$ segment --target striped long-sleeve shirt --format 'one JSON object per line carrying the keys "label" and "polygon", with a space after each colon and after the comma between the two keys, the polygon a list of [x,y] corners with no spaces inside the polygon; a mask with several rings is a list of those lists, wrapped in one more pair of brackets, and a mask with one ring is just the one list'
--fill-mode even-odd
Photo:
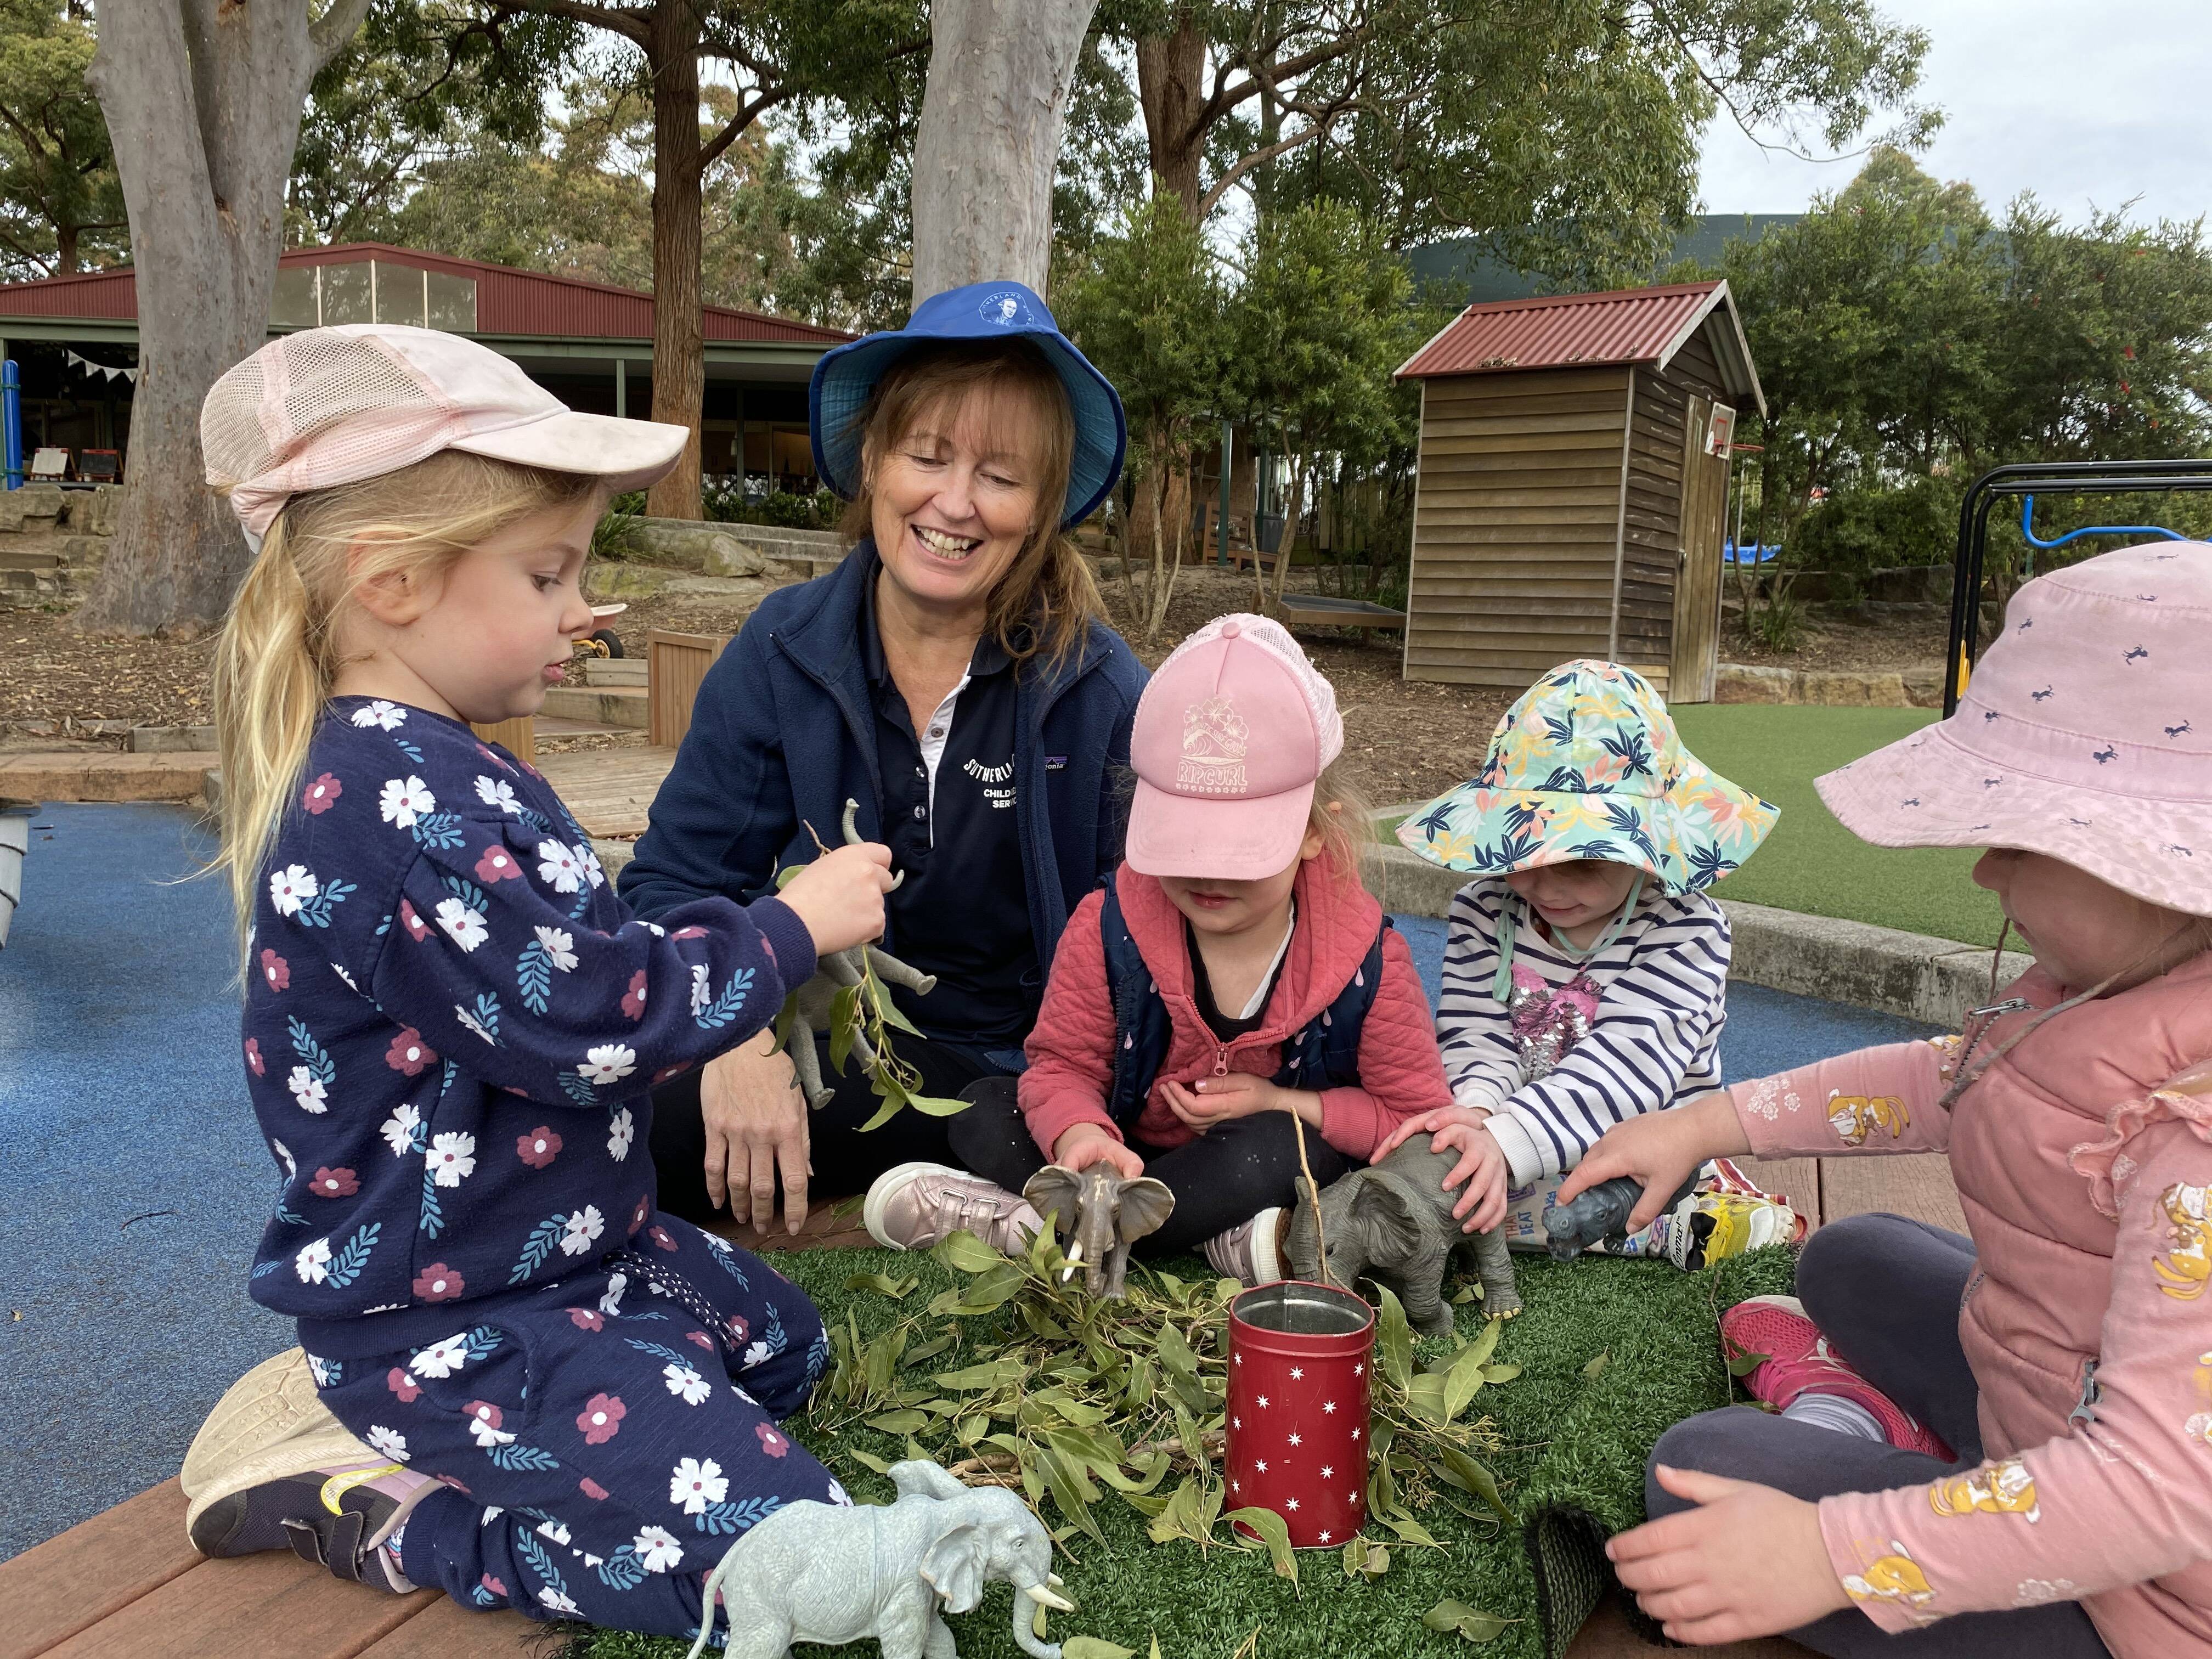
{"label": "striped long-sleeve shirt", "polygon": [[[1437,1036],[1456,1103],[1492,1112],[1487,1127],[1507,1157],[1515,1188],[1559,1177],[1613,1124],[1720,1087],[1719,1039],[1726,1018],[1725,988],[1731,951],[1729,927],[1718,906],[1702,894],[1646,896],[1619,935],[1594,959],[1571,960],[1547,941],[1502,878],[1483,878],[1462,888],[1454,899],[1443,974]],[[1501,907],[1510,902],[1518,909],[1512,963],[1557,989],[1584,973],[1599,990],[1598,1005],[1588,1034],[1565,1051],[1548,1076],[1528,1081],[1506,1005],[1492,994],[1498,965]]]}

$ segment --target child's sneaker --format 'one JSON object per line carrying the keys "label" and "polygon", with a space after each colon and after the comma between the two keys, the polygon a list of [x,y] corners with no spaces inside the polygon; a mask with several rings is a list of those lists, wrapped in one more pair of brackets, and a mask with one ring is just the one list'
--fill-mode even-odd
{"label": "child's sneaker", "polygon": [[896,1166],[878,1177],[869,1188],[862,1210],[866,1231],[880,1244],[897,1250],[926,1249],[957,1231],[967,1231],[1009,1256],[1019,1253],[1044,1225],[1043,1218],[1026,1200],[976,1176],[933,1163],[916,1162]]}
{"label": "child's sneaker", "polygon": [[351,1464],[306,1469],[261,1480],[200,1505],[190,1527],[192,1545],[207,1557],[225,1558],[286,1547],[337,1577],[404,1595],[415,1588],[400,1566],[398,1535],[410,1511],[438,1482],[373,1455]]}
{"label": "child's sneaker", "polygon": [[1287,1277],[1280,1246],[1283,1223],[1286,1213],[1282,1206],[1275,1206],[1262,1210],[1245,1222],[1205,1240],[1200,1248],[1204,1258],[1219,1274],[1236,1279],[1248,1287],[1277,1282]]}
{"label": "child's sneaker", "polygon": [[1747,1299],[1724,1312],[1719,1323],[1724,1353],[1731,1363],[1747,1355],[1762,1357],[1757,1365],[1741,1380],[1751,1396],[1784,1412],[1803,1394],[1826,1394],[1852,1401],[1874,1417],[1891,1445],[1951,1462],[1954,1454],[1939,1437],[1896,1405],[1830,1348],[1827,1341],[1795,1296],[1767,1295]]}

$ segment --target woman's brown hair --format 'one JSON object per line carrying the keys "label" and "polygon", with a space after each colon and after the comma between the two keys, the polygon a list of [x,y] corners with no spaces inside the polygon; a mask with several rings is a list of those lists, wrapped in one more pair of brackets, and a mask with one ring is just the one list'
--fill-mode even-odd
{"label": "woman's brown hair", "polygon": [[927,416],[956,411],[979,390],[1004,385],[1018,393],[1030,413],[1024,429],[1035,465],[1037,496],[1033,520],[1018,556],[991,592],[985,628],[1017,663],[1036,658],[1054,671],[1079,654],[1091,623],[1103,619],[1103,606],[1088,562],[1061,528],[1074,447],[1073,418],[1065,388],[1042,349],[1018,339],[933,344],[908,352],[882,376],[854,423],[860,438],[862,482],[842,522],[845,534],[855,543],[872,532],[872,477],[876,463]]}

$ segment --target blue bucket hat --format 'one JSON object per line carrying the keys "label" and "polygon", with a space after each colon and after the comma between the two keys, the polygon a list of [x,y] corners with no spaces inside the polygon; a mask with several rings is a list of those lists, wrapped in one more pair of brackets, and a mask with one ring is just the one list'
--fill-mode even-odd
{"label": "blue bucket hat", "polygon": [[1024,337],[1043,351],[1066,388],[1073,419],[1074,441],[1062,527],[1082,521],[1104,500],[1121,471],[1127,433],[1121,400],[1110,384],[1060,331],[1048,309],[1033,291],[1018,282],[995,281],[963,286],[933,296],[916,307],[906,328],[874,333],[825,352],[814,368],[809,394],[811,443],[817,473],[839,496],[852,500],[859,492],[861,471],[860,416],[880,378],[905,354],[928,343]]}

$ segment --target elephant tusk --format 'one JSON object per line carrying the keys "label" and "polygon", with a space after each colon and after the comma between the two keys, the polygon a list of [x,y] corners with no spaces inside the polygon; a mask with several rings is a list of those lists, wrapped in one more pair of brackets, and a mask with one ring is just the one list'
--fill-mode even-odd
{"label": "elephant tusk", "polygon": [[1064,1588],[1064,1582],[1060,1576],[1052,1572],[1048,1572],[1046,1582],[1049,1587],[1056,1590]]}
{"label": "elephant tusk", "polygon": [[1027,1589],[1024,1592],[1032,1601],[1046,1607],[1063,1613],[1072,1613],[1077,1610],[1074,1603],[1047,1586],[1040,1585]]}
{"label": "elephant tusk", "polygon": [[1082,1243],[1078,1239],[1072,1243],[1066,1255],[1066,1264],[1060,1276],[1063,1285],[1070,1280],[1082,1261]]}

